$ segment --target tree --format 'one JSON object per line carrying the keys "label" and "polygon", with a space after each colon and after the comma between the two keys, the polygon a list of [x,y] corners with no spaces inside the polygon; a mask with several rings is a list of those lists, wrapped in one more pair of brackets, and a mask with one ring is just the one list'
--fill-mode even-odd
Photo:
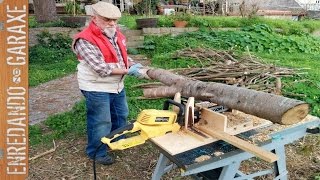
{"label": "tree", "polygon": [[255,16],[256,16],[257,13],[259,9],[258,2],[254,1],[248,1],[248,2],[244,0],[243,0],[241,4],[240,2],[239,8],[240,14],[242,17],[247,17],[251,18]]}
{"label": "tree", "polygon": [[37,22],[43,23],[53,21],[57,19],[56,4],[55,0],[33,0],[35,12]]}
{"label": "tree", "polygon": [[219,14],[224,15],[226,14],[226,6],[227,0],[218,0],[219,8],[218,12]]}

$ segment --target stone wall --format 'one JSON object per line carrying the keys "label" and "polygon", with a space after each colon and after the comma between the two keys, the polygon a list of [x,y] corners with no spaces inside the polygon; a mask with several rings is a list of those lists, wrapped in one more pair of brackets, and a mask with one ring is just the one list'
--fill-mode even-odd
{"label": "stone wall", "polygon": [[52,34],[59,33],[65,34],[70,36],[71,38],[77,33],[81,31],[81,28],[76,28],[58,27],[42,27],[40,28],[29,28],[29,46],[33,46],[37,44],[38,42],[37,38],[37,34],[39,34],[44,31],[47,31]]}

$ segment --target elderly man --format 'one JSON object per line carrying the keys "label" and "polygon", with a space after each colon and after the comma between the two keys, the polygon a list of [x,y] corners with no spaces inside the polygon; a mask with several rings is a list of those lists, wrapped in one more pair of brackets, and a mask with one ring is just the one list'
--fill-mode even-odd
{"label": "elderly man", "polygon": [[104,136],[108,135],[111,131],[126,125],[128,113],[128,108],[124,86],[124,78],[126,74],[135,76],[139,76],[138,70],[143,66],[140,64],[136,64],[127,56],[126,41],[125,36],[121,33],[117,27],[117,20],[121,17],[121,13],[117,7],[109,3],[101,1],[92,5],[92,10],[93,14],[92,19],[88,27],[74,37],[73,49],[77,56],[79,61],[77,68],[79,73],[77,75],[79,87],[86,100],[87,120],[87,131],[88,141],[86,151],[89,158],[96,158],[96,162],[105,165],[109,165],[114,163],[114,159],[108,154],[106,145],[102,145],[97,151],[97,149],[101,143],[100,139]]}

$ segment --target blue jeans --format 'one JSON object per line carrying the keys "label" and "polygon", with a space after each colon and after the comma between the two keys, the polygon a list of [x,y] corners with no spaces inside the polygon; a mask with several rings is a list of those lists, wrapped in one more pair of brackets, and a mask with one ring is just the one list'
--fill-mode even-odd
{"label": "blue jeans", "polygon": [[[114,93],[98,92],[85,91],[81,90],[82,94],[84,95],[86,100],[87,120],[87,131],[88,141],[87,145],[86,150],[87,155],[92,159],[97,148],[101,143],[101,138],[107,135],[112,131],[118,128],[125,126],[127,123],[127,119],[129,111],[126,99],[125,91],[124,89],[118,94]],[[95,157],[102,157],[107,155],[107,147],[104,143],[97,152]]]}

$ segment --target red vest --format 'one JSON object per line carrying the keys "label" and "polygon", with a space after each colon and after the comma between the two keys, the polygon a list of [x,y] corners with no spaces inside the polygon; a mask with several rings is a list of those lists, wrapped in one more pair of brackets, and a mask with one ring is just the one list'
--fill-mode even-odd
{"label": "red vest", "polygon": [[[105,35],[103,35],[101,29],[98,27],[92,22],[91,22],[88,27],[79,33],[75,36],[75,42],[80,38],[84,39],[95,45],[99,48],[103,55],[106,63],[119,63],[116,51],[113,46]],[[117,43],[120,49],[126,68],[128,68],[128,60],[126,48],[126,40],[124,35],[117,29]]]}

